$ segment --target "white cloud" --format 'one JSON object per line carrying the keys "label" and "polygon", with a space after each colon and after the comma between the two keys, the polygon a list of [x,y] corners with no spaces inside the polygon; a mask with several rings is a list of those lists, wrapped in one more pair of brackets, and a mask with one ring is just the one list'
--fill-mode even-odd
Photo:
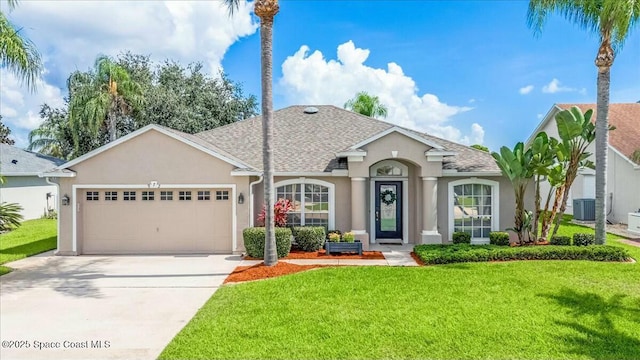
{"label": "white cloud", "polygon": [[569,87],[563,86],[562,86],[560,81],[556,78],[553,78],[550,82],[549,84],[543,86],[542,91],[544,93],[551,93],[551,94],[559,92],[570,92],[577,91],[577,89]]}
{"label": "white cloud", "polygon": [[114,56],[127,50],[137,54],[150,55],[155,62],[169,58],[183,63],[202,62],[211,74],[216,75],[221,66],[221,62],[228,48],[241,37],[256,33],[257,25],[250,15],[252,4],[243,2],[232,18],[221,1],[124,1],[115,3],[108,1],[25,1],[9,14],[11,22],[23,26],[26,34],[40,50],[49,73],[49,83],[40,80],[37,93],[31,94],[6,72],[2,71],[2,120],[11,126],[18,143],[26,143],[26,132],[40,124],[38,114],[40,105],[45,102],[52,106],[62,105],[61,92],[67,92],[53,85],[64,87],[65,80],[72,71],[89,69],[99,54]]}
{"label": "white cloud", "polygon": [[341,107],[358,92],[363,90],[379,97],[381,102],[388,107],[388,116],[385,120],[391,123],[429,133],[433,135],[468,144],[483,142],[484,131],[478,123],[472,125],[470,134],[466,135],[456,127],[447,124],[451,117],[457,114],[471,110],[471,107],[449,105],[440,101],[436,95],[427,93],[420,95],[414,80],[404,74],[400,66],[392,62],[387,65],[387,69],[374,68],[364,65],[370,50],[357,48],[351,40],[337,47],[337,60],[326,60],[320,50],[309,54],[310,48],[304,44],[295,54],[288,57],[282,65],[283,76],[279,81],[279,91],[283,92],[291,103],[308,104],[331,104]]}
{"label": "white cloud", "polygon": [[528,85],[519,89],[519,93],[523,95],[529,94],[534,88],[534,86],[532,85]]}

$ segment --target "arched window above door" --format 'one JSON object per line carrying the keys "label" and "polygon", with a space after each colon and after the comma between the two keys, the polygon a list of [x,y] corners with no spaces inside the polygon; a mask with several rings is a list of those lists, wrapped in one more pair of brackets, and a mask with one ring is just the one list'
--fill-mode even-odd
{"label": "arched window above door", "polygon": [[408,177],[408,166],[394,160],[385,160],[377,163],[371,166],[370,171],[370,177]]}

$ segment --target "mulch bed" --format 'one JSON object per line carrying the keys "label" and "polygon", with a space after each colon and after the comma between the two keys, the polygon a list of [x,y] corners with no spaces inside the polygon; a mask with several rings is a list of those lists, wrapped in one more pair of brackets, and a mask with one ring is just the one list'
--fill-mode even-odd
{"label": "mulch bed", "polygon": [[419,266],[426,266],[426,264],[413,252],[410,253],[411,256],[416,262]]}
{"label": "mulch bed", "polygon": [[265,266],[263,262],[252,266],[239,266],[225,279],[224,283],[234,283],[271,278],[300,272],[316,268],[326,267],[328,265],[298,265],[280,261],[275,266]]}
{"label": "mulch bed", "polygon": [[[355,254],[338,254],[328,255],[325,250],[321,250],[314,252],[307,252],[294,250],[289,253],[287,257],[281,258],[283,259],[349,259],[381,260],[385,259],[384,255],[379,251],[363,251],[362,256]],[[262,260],[249,257],[250,256],[245,256],[244,260]]]}

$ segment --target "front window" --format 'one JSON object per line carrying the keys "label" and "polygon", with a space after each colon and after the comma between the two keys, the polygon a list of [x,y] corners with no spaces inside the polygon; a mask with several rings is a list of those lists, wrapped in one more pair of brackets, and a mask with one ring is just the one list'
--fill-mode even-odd
{"label": "front window", "polygon": [[470,180],[463,183],[453,184],[451,193],[453,206],[452,212],[453,224],[452,232],[467,232],[475,239],[489,238],[489,233],[495,229],[496,219],[496,210],[497,205],[496,196],[497,186],[489,181],[477,181]]}
{"label": "front window", "polygon": [[293,183],[276,187],[276,200],[287,199],[291,202],[292,208],[288,215],[287,225],[300,226],[323,226],[328,229],[332,224],[330,210],[331,210],[330,201],[330,193],[332,190],[330,187],[307,180],[307,183]]}

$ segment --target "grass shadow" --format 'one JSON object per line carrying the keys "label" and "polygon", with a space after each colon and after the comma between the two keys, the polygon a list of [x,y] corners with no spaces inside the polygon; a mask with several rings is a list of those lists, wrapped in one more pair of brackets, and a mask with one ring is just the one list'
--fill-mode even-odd
{"label": "grass shadow", "polygon": [[24,244],[0,250],[0,264],[2,264],[24,258],[54,249],[57,247],[57,237],[53,236],[47,238]]}
{"label": "grass shadow", "polygon": [[[538,295],[554,301],[565,308],[574,321],[557,321],[555,323],[573,331],[560,337],[570,352],[596,359],[638,359],[640,355],[640,334],[631,335],[627,332],[621,331],[618,321],[624,318],[640,324],[640,299],[628,299],[628,295],[622,294],[615,294],[608,299],[598,294],[586,292],[582,293],[564,287],[558,294],[546,294]],[[584,319],[597,319],[597,326],[586,326]]]}

